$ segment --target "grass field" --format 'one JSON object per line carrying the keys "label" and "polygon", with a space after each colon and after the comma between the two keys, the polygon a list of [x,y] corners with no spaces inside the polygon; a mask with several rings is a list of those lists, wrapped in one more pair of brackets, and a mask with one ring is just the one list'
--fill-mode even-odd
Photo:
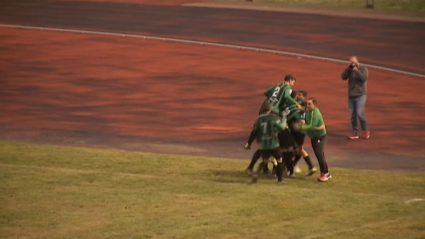
{"label": "grass field", "polygon": [[[252,0],[253,2],[260,3],[279,3],[291,5],[304,5],[315,6],[336,7],[365,8],[366,4],[366,0]],[[425,0],[374,0],[374,8],[382,10],[407,11],[416,12],[425,12]],[[219,0],[217,1],[230,2],[244,2],[247,0]],[[369,4],[373,1],[369,0]]]}
{"label": "grass field", "polygon": [[425,199],[425,175],[376,171],[365,171],[331,168],[334,178],[326,183],[318,183],[315,177],[299,177],[287,180],[287,185],[277,185],[273,179],[264,178],[254,185],[249,184],[250,178],[242,172],[249,162],[240,160],[164,155],[132,152],[0,142],[0,238],[246,238],[425,238],[425,202],[413,199]]}

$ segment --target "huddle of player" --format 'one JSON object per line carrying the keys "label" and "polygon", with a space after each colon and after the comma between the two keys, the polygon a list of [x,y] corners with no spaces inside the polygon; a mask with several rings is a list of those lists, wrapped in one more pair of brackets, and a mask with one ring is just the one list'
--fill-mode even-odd
{"label": "huddle of player", "polygon": [[[307,98],[307,92],[303,91],[295,92],[292,89],[297,79],[292,75],[286,75],[283,82],[276,85],[268,89],[264,94],[266,98],[260,109],[259,115],[255,122],[247,143],[243,147],[250,150],[252,142],[256,139],[261,146],[253,155],[251,162],[246,171],[252,178],[253,182],[257,182],[258,174],[262,169],[265,173],[269,172],[268,165],[270,161],[273,162],[273,167],[272,174],[276,176],[278,184],[284,183],[283,176],[285,168],[289,177],[295,177],[295,168],[302,156],[309,167],[308,176],[313,175],[316,171],[307,152],[303,148],[304,139],[306,134],[310,137],[313,149],[320,166],[321,176],[317,179],[322,182],[326,181],[332,177],[328,171],[327,165],[324,154],[324,149],[326,134],[326,128],[321,114],[319,110],[316,106],[316,99],[312,98]],[[256,163],[262,157],[262,161],[255,172],[254,167]]]}

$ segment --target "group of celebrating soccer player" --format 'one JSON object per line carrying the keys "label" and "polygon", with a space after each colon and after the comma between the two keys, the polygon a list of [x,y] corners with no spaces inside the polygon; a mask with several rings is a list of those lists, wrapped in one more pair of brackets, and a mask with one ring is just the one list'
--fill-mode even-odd
{"label": "group of celebrating soccer player", "polygon": [[[246,171],[252,178],[253,182],[257,181],[261,170],[265,173],[271,172],[268,168],[269,162],[273,163],[272,175],[276,176],[278,184],[283,184],[284,170],[289,177],[295,177],[295,170],[298,163],[302,156],[309,168],[307,175],[312,176],[316,171],[307,152],[303,148],[304,139],[306,134],[310,138],[312,147],[319,164],[321,174],[317,181],[324,182],[331,178],[325,158],[324,151],[325,141],[327,133],[323,118],[320,111],[316,106],[317,102],[316,98],[307,98],[307,92],[303,91],[296,92],[291,89],[295,85],[296,79],[294,76],[289,74],[285,76],[284,81],[268,89],[264,94],[266,98],[260,109],[259,115],[254,124],[253,129],[244,148],[249,150],[253,141],[256,140],[260,145],[259,149],[254,153],[251,162]],[[259,158],[263,159],[256,170],[253,169]]]}

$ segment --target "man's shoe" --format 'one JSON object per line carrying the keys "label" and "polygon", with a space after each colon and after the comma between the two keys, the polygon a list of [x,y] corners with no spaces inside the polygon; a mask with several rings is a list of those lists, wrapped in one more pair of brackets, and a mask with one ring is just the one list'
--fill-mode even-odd
{"label": "man's shoe", "polygon": [[314,173],[318,170],[314,167],[310,169],[307,175],[308,176],[310,176],[314,174]]}
{"label": "man's shoe", "polygon": [[370,131],[365,131],[364,133],[364,137],[365,139],[369,139],[371,135],[370,136]]}
{"label": "man's shoe", "polygon": [[329,174],[331,173],[326,173],[328,174],[321,174],[321,175],[318,179],[318,181],[323,182],[327,181],[331,178],[333,177]]}
{"label": "man's shoe", "polygon": [[348,139],[352,140],[357,139],[359,139],[359,135],[356,133],[352,133],[352,134],[348,136]]}

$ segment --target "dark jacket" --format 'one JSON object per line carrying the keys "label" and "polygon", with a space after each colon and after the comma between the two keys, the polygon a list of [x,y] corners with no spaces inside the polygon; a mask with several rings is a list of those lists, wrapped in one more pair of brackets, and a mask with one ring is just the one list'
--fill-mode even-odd
{"label": "dark jacket", "polygon": [[367,87],[368,71],[366,67],[362,65],[359,65],[357,70],[353,70],[350,68],[345,69],[341,76],[342,80],[348,80],[348,96],[351,97],[356,97],[364,95],[368,94],[367,93]]}

